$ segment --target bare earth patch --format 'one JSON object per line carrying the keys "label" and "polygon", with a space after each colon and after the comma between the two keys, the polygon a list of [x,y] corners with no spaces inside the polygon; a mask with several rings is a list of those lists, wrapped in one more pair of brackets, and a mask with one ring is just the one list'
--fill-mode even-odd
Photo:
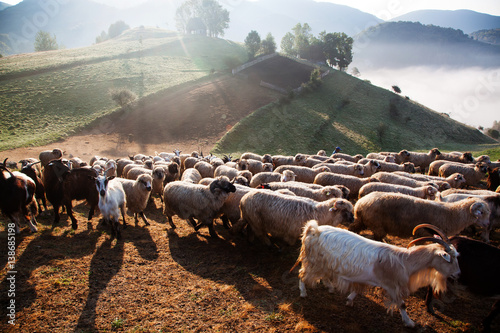
{"label": "bare earth patch", "polygon": [[[222,239],[211,239],[206,228],[197,233],[187,222],[173,218],[178,228],[171,231],[161,211],[161,203],[157,197],[154,204],[148,207],[146,213],[152,226],[134,226],[133,218],[128,216],[129,226],[123,232],[123,241],[111,241],[106,226],[98,226],[99,218],[95,216],[88,230],[86,218],[88,207],[82,202],[76,208],[79,228],[72,232],[70,220],[63,214],[61,224],[56,229],[51,228],[53,216],[41,215],[39,233],[31,234],[26,226],[16,240],[16,263],[15,286],[16,316],[15,327],[7,324],[8,289],[6,232],[0,232],[0,259],[2,291],[0,298],[0,332],[93,332],[116,331],[143,332],[290,332],[474,332],[480,328],[480,321],[488,312],[493,302],[475,297],[457,299],[449,304],[441,302],[436,306],[438,317],[427,314],[424,303],[425,290],[421,290],[407,299],[409,316],[418,324],[416,329],[404,329],[398,311],[387,315],[382,290],[375,287],[355,300],[353,308],[345,305],[345,295],[337,293],[331,294],[322,285],[310,290],[306,299],[299,298],[297,271],[288,274],[298,255],[298,245],[281,253],[257,243],[249,244],[243,235],[233,235],[218,221],[215,227]],[[391,242],[405,246],[410,240],[391,238]],[[500,239],[497,232],[493,238],[496,245]],[[500,329],[497,319],[492,328]]]}

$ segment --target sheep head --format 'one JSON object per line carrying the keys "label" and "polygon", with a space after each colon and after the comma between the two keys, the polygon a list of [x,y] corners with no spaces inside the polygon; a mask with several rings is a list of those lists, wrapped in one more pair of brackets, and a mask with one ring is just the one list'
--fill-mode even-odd
{"label": "sheep head", "polygon": [[470,207],[470,213],[477,219],[477,223],[479,226],[486,227],[490,224],[489,223],[490,210],[487,204],[482,200],[474,200]]}
{"label": "sheep head", "polygon": [[226,179],[219,177],[210,184],[210,192],[214,194],[221,193],[229,193],[234,192],[236,191],[236,187],[231,182],[227,180],[227,176]]}

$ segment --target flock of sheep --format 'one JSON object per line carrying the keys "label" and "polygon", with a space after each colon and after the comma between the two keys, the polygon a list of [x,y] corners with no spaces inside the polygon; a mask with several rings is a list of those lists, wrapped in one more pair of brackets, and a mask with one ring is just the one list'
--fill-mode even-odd
{"label": "flock of sheep", "polygon": [[[118,160],[95,157],[87,163],[76,157],[65,159],[60,149],[41,152],[38,159],[29,158],[21,161],[21,172],[11,171],[6,160],[0,166],[0,208],[12,221],[19,233],[19,222],[26,220],[32,232],[36,232],[36,215],[39,209],[47,209],[45,198],[53,205],[54,225],[59,222],[59,207],[64,206],[75,230],[79,226],[72,212],[72,200],[86,200],[90,206],[89,222],[98,207],[104,223],[110,225],[112,238],[121,238],[122,228],[126,227],[126,210],[134,215],[136,225],[140,218],[149,226],[145,213],[149,201],[155,196],[161,198],[164,214],[172,229],[176,227],[172,219],[175,215],[189,222],[195,230],[207,226],[212,238],[219,238],[212,224],[218,217],[233,235],[244,234],[251,242],[255,237],[268,246],[278,246],[282,251],[301,240],[301,250],[296,266],[300,265],[300,296],[306,297],[306,286],[321,282],[333,290],[350,292],[347,303],[351,305],[355,296],[367,286],[380,286],[386,291],[391,303],[399,309],[404,325],[412,327],[414,323],[405,312],[404,298],[420,287],[429,286],[428,310],[432,311],[432,294],[445,291],[447,278],[455,278],[477,293],[492,297],[500,296],[497,280],[500,267],[500,250],[488,244],[491,231],[500,226],[500,162],[491,162],[488,156],[473,157],[470,153],[444,153],[435,148],[426,153],[409,151],[373,153],[353,156],[337,152],[328,157],[323,150],[314,155],[300,154],[292,156],[246,153],[233,162],[230,157],[201,156],[196,152],[182,155],[179,150],[148,156],[141,154]],[[420,232],[424,236],[414,240],[405,248],[382,242],[386,235],[409,238]],[[482,242],[456,236],[471,225],[480,228]],[[493,310],[483,323],[486,330],[500,308],[497,300]],[[358,234],[365,228],[372,232],[371,240]],[[488,256],[489,265],[482,265],[484,256]],[[482,281],[477,282],[476,275],[481,275]]]}

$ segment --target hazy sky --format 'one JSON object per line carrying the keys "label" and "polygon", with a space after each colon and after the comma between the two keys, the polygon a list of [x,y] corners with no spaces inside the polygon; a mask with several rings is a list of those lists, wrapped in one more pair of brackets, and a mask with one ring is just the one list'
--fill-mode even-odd
{"label": "hazy sky", "polygon": [[[375,15],[382,19],[387,20],[405,13],[421,9],[444,9],[449,10],[464,9],[468,9],[488,14],[500,16],[500,1],[496,0],[477,0],[473,1],[469,0],[412,0],[358,0],[354,1],[350,0],[319,0],[350,6]],[[118,7],[129,7],[148,0],[94,0],[94,1]],[[221,4],[226,3],[234,7],[240,0],[218,0]],[[0,0],[10,4],[18,4],[21,0]]]}

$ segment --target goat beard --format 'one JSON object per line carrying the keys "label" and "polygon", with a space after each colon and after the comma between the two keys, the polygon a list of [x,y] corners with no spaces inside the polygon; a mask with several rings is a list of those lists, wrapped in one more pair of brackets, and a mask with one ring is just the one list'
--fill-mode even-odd
{"label": "goat beard", "polygon": [[416,273],[410,276],[409,283],[409,289],[411,294],[422,287],[431,286],[435,294],[444,293],[447,288],[446,277],[436,270],[432,268],[427,268]]}

